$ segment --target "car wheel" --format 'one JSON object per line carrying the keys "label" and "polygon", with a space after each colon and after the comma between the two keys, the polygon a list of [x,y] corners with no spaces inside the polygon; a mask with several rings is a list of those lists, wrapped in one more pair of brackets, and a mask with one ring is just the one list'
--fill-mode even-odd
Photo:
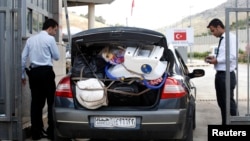
{"label": "car wheel", "polygon": [[54,137],[54,141],[73,141],[69,138],[64,138],[56,136]]}
{"label": "car wheel", "polygon": [[69,138],[59,137],[56,133],[56,131],[54,135],[54,140],[52,141],[73,141]]}
{"label": "car wheel", "polygon": [[187,134],[185,139],[182,140],[184,141],[193,141],[193,127],[194,123],[192,122],[195,120],[191,119],[188,127],[187,130],[186,134]]}
{"label": "car wheel", "polygon": [[191,102],[190,110],[192,110],[192,113],[190,114],[193,114],[193,118],[192,116],[193,122],[193,131],[196,127],[196,106],[195,99],[192,95],[191,100],[190,104]]}
{"label": "car wheel", "polygon": [[196,117],[195,119],[196,114],[195,103],[194,99],[191,99],[190,106],[189,105],[189,110],[188,110],[189,112],[187,116],[188,116],[187,120],[186,123],[187,121],[186,130],[186,136],[184,136],[185,138],[184,137],[182,141],[193,141],[193,131],[196,125]]}
{"label": "car wheel", "polygon": [[193,131],[196,127],[196,110],[194,106],[193,119]]}

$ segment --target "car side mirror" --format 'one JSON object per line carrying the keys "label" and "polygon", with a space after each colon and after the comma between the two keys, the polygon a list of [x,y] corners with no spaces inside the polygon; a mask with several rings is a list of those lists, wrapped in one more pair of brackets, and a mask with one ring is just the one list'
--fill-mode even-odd
{"label": "car side mirror", "polygon": [[193,72],[188,74],[189,77],[192,78],[201,77],[205,75],[205,71],[202,69],[194,69]]}

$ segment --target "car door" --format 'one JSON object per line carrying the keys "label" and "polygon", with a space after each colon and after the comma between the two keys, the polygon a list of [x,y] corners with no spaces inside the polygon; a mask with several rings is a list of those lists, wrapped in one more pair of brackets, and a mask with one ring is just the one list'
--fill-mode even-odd
{"label": "car door", "polygon": [[179,64],[180,69],[179,69],[181,72],[184,79],[184,83],[186,86],[189,92],[189,94],[194,96],[195,98],[196,94],[196,92],[195,88],[196,90],[195,86],[191,80],[188,75],[189,74],[189,70],[181,55],[177,49],[175,49],[175,53],[178,61],[180,65]]}

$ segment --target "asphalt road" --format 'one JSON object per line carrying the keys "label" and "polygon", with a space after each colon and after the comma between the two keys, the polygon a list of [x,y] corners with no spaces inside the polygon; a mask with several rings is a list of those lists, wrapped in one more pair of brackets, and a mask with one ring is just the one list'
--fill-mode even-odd
{"label": "asphalt road", "polygon": [[[197,123],[196,128],[194,131],[194,141],[207,141],[207,129],[208,125],[220,125],[221,123],[220,111],[217,104],[214,86],[214,81],[215,71],[213,67],[213,65],[206,64],[196,60],[197,62],[194,61],[193,65],[190,63],[188,63],[192,65],[190,65],[189,70],[191,71],[196,68],[201,68],[205,69],[205,76],[200,78],[196,78],[192,79],[192,80],[196,86],[197,90],[196,101],[196,121]],[[249,100],[249,98],[247,101],[248,95],[249,83],[247,78],[249,78],[249,69],[248,71],[249,66],[245,64],[238,64],[238,71],[235,72],[238,77],[237,87],[235,91],[235,97],[238,104],[239,116],[244,116],[249,115],[249,111],[247,107]]]}

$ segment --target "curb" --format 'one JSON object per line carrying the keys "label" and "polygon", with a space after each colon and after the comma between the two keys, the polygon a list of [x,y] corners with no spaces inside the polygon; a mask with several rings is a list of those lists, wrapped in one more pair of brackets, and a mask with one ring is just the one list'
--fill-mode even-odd
{"label": "curb", "polygon": [[209,64],[187,64],[188,67],[202,67],[209,66]]}
{"label": "curb", "polygon": [[189,62],[185,64],[189,67],[201,67],[210,66],[210,64],[206,63],[202,60],[196,60],[196,59],[191,62],[189,61],[191,60],[188,60]]}

